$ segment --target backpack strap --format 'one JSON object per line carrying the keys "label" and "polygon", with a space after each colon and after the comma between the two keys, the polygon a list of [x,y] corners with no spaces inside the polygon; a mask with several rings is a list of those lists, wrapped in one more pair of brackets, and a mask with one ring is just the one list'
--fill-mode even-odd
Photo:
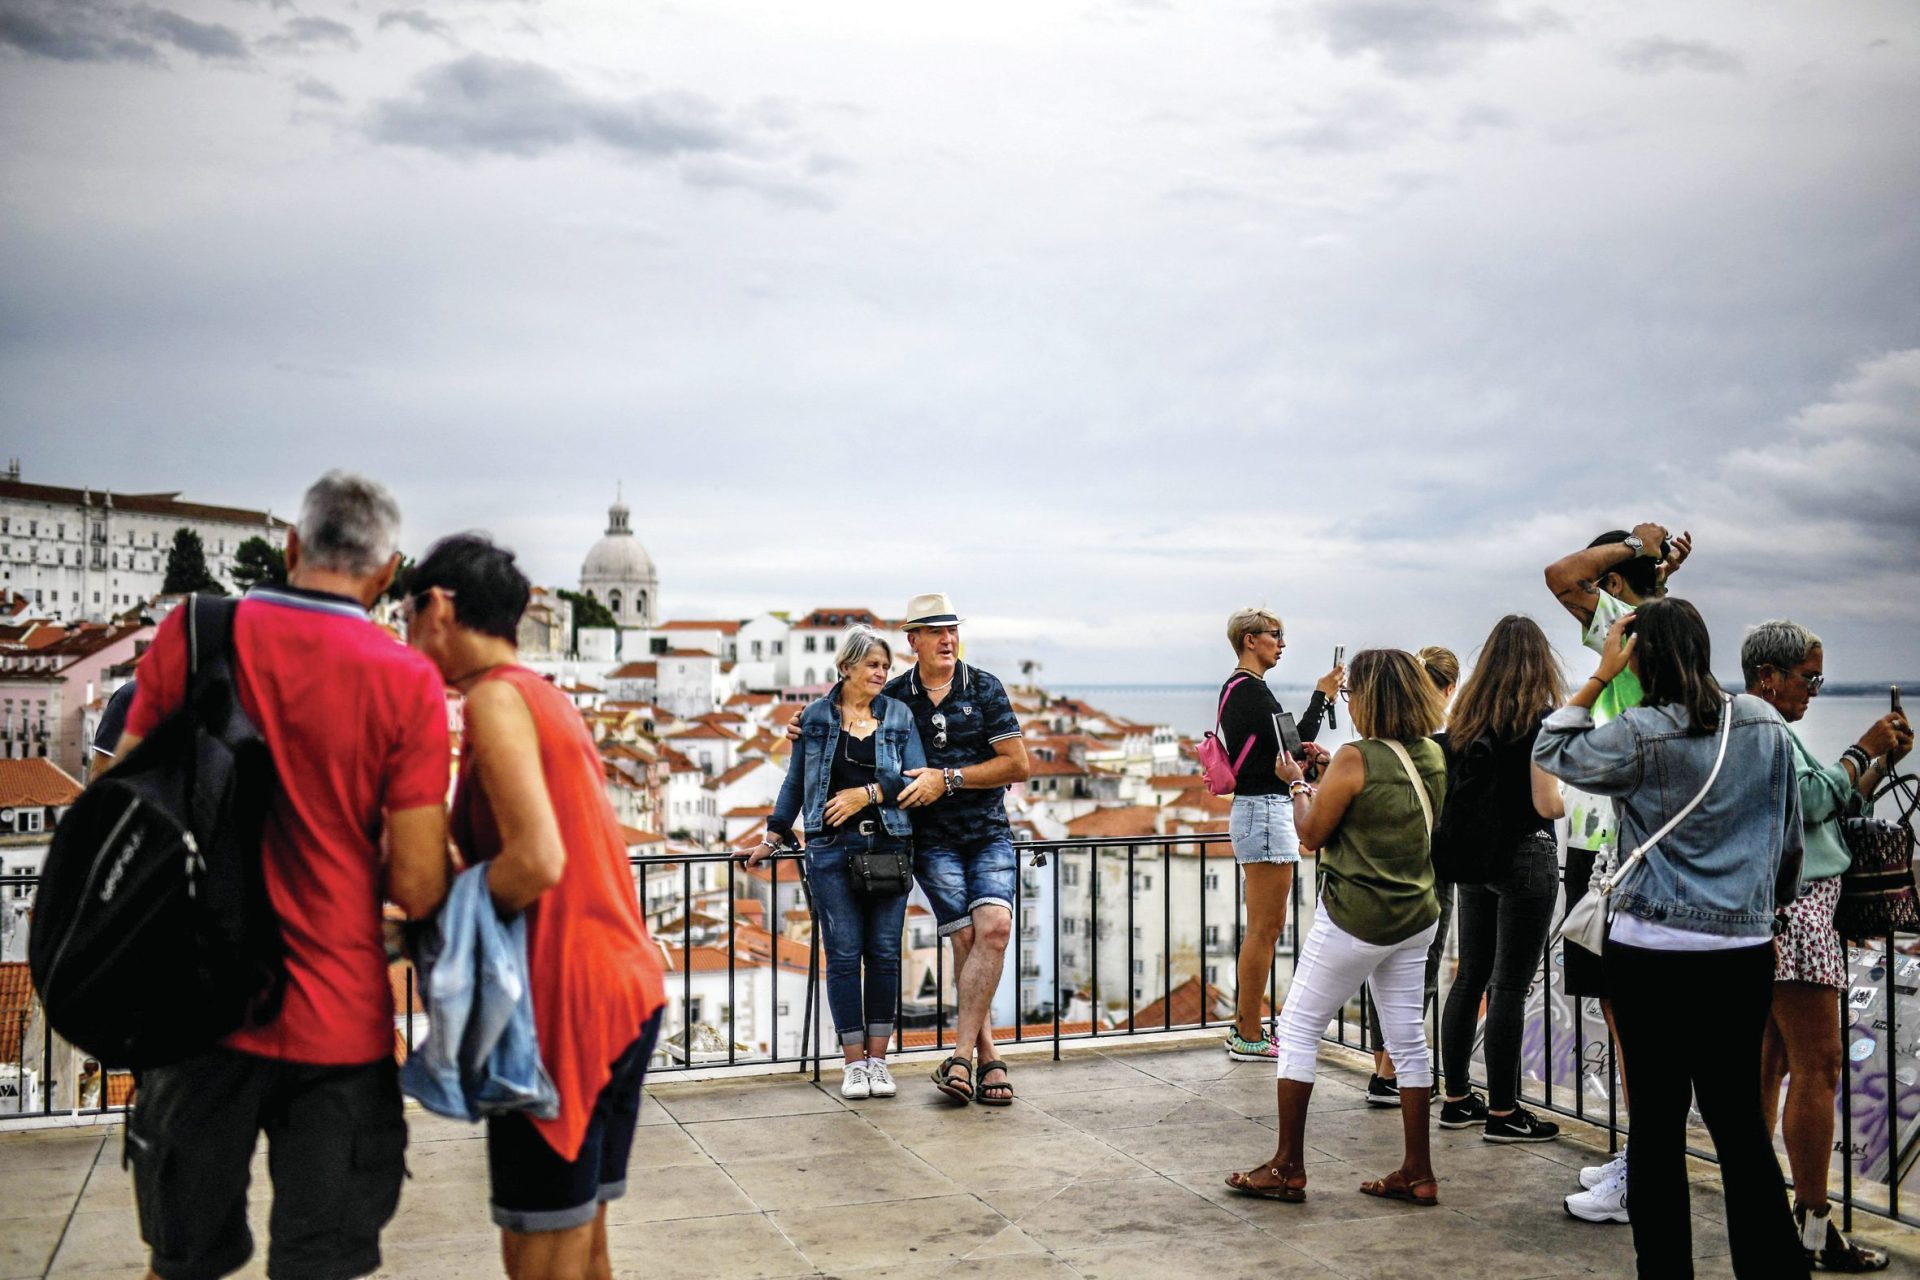
{"label": "backpack strap", "polygon": [[232,678],[234,665],[233,633],[238,601],[233,598],[192,593],[186,601],[188,638],[188,672],[187,703],[191,703],[198,691],[212,681]]}
{"label": "backpack strap", "polygon": [[[1223,745],[1225,741],[1223,729],[1224,707],[1234,688],[1253,677],[1245,675],[1240,675],[1229,681],[1222,694],[1217,712],[1215,735]],[[1243,744],[1242,750],[1233,761],[1232,769],[1236,782],[1239,773],[1251,750],[1255,736],[1250,734]]]}

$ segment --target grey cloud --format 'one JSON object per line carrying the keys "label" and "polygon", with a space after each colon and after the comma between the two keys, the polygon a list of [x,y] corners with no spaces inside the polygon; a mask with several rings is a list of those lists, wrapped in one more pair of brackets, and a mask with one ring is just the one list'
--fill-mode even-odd
{"label": "grey cloud", "polygon": [[1457,69],[1495,45],[1524,39],[1564,26],[1563,20],[1546,8],[1535,8],[1511,17],[1497,0],[1450,0],[1445,4],[1427,0],[1334,0],[1321,6],[1319,16],[1330,48],[1337,56],[1350,57],[1371,53],[1386,71],[1402,77],[1440,76]]}
{"label": "grey cloud", "polygon": [[158,51],[150,42],[132,37],[125,30],[118,13],[84,0],[0,0],[0,45],[9,46],[25,54],[70,62],[122,62],[153,63],[159,61]]}
{"label": "grey cloud", "polygon": [[330,104],[342,104],[346,99],[330,84],[311,76],[303,76],[294,81],[294,88],[297,95],[304,99]]}
{"label": "grey cloud", "polygon": [[1337,102],[1321,107],[1302,107],[1295,121],[1256,137],[1255,142],[1264,147],[1297,149],[1311,153],[1351,153],[1379,151],[1400,143],[1423,128],[1423,117],[1407,108],[1397,96],[1374,92],[1352,93]]}
{"label": "grey cloud", "polygon": [[313,46],[329,44],[348,49],[358,49],[359,43],[352,28],[333,19],[303,16],[289,19],[281,33],[261,40],[262,47],[286,51],[302,50]]}
{"label": "grey cloud", "polygon": [[136,31],[207,59],[244,61],[249,58],[247,45],[239,33],[224,25],[199,22],[172,11],[141,5],[129,12],[130,24]]}
{"label": "grey cloud", "polygon": [[376,141],[463,156],[491,154],[531,158],[572,146],[595,143],[643,160],[681,160],[681,175],[690,185],[709,188],[737,187],[753,190],[781,204],[819,207],[826,196],[806,182],[829,167],[832,159],[818,153],[790,156],[792,135],[784,128],[730,115],[714,102],[692,93],[658,92],[620,99],[597,96],[574,86],[554,70],[533,62],[472,55],[433,67],[416,77],[412,98],[378,102],[367,119],[366,132]]}
{"label": "grey cloud", "polygon": [[420,34],[436,36],[457,43],[451,26],[429,14],[425,10],[416,8],[404,10],[390,10],[381,14],[377,22],[378,29],[384,30],[393,27],[406,27]]}
{"label": "grey cloud", "polygon": [[1745,63],[1737,53],[1702,41],[1672,39],[1660,35],[1635,41],[1621,49],[1613,58],[1616,64],[1626,70],[1639,74],[1653,75],[1675,70],[1685,70],[1714,74],[1741,74]]}
{"label": "grey cloud", "polygon": [[1513,112],[1493,105],[1481,103],[1468,106],[1460,111],[1455,120],[1454,133],[1457,138],[1468,139],[1485,130],[1494,129],[1504,130],[1516,127],[1519,121]]}

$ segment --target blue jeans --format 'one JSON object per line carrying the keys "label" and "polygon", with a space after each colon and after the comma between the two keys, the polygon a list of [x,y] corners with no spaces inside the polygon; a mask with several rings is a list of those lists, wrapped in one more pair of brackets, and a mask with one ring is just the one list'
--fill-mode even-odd
{"label": "blue jeans", "polygon": [[935,915],[939,936],[946,937],[972,925],[972,910],[983,905],[998,905],[1013,913],[1017,856],[1009,833],[999,831],[980,844],[964,845],[923,840],[915,853],[915,875]]}
{"label": "blue jeans", "polygon": [[869,896],[857,887],[849,869],[849,854],[870,849],[900,849],[909,843],[876,828],[870,835],[846,826],[808,835],[804,858],[807,887],[823,939],[828,1005],[842,1046],[892,1035],[898,1003],[901,950],[907,895]]}

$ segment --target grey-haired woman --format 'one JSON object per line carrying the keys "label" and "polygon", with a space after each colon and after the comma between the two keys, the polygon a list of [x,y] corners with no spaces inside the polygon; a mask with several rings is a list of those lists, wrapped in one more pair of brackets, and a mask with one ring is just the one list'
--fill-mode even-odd
{"label": "grey-haired woman", "polygon": [[1771,1013],[1763,1047],[1762,1102],[1769,1135],[1780,1112],[1780,1086],[1787,1081],[1784,1139],[1792,1180],[1795,1218],[1808,1259],[1831,1271],[1860,1272],[1887,1268],[1888,1255],[1850,1242],[1830,1220],[1827,1186],[1835,1123],[1835,1099],[1843,1066],[1838,991],[1847,985],[1845,953],[1834,922],[1841,875],[1850,863],[1839,825],[1912,748],[1913,731],[1902,715],[1884,715],[1834,764],[1822,764],[1790,726],[1802,719],[1824,682],[1824,650],[1819,636],[1790,620],[1770,620],[1751,629],[1742,646],[1741,663],[1747,692],[1769,703],[1789,725],[1800,795],[1805,846],[1799,898],[1786,910],[1787,930],[1775,938],[1776,962]]}
{"label": "grey-haired woman", "polygon": [[927,764],[911,711],[903,703],[880,694],[892,671],[892,647],[876,632],[864,626],[850,630],[835,659],[841,677],[828,696],[812,703],[800,717],[800,733],[762,845],[747,860],[756,864],[799,827],[804,834],[806,880],[826,955],[827,1000],[844,1053],[843,1097],[893,1097],[897,1089],[886,1060],[897,1008],[901,945],[908,886],[903,880],[896,892],[864,888],[855,865],[870,854],[901,853],[910,865],[912,826],[898,804],[908,773]]}

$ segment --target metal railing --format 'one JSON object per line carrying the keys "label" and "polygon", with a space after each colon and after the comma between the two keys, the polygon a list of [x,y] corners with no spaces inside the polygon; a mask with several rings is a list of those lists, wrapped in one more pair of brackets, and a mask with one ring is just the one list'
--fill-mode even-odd
{"label": "metal railing", "polygon": [[[1046,1045],[1057,1060],[1063,1045],[1217,1027],[1230,1022],[1246,920],[1241,881],[1225,833],[1017,842],[1013,924],[997,1006],[994,1037],[1008,1047]],[[666,957],[669,1006],[653,1075],[791,1068],[814,1076],[837,1053],[825,1011],[823,949],[797,852],[775,854],[755,876],[732,853],[718,852],[631,858],[637,889]],[[1849,950],[1849,989],[1843,992],[1840,1195],[1847,1217],[1857,1209],[1920,1226],[1906,1180],[1920,1161],[1920,955],[1902,955],[1893,937]],[[1521,1096],[1526,1105],[1597,1126],[1613,1146],[1631,1130],[1614,1069],[1613,1042],[1595,1001],[1566,995],[1559,939],[1549,937],[1528,996]],[[23,1117],[88,1119],[120,1114],[107,1073],[89,1073],[78,1054],[62,1056],[56,1036],[31,1007],[5,1012],[18,1029],[0,1026],[0,1045],[18,1044],[17,1061],[0,1065],[0,1124]],[[905,944],[895,1014],[899,1050],[952,1050],[948,947],[922,914],[908,919],[908,943],[924,928],[921,948]],[[1299,863],[1266,994],[1266,1010],[1279,1009],[1312,914],[1309,859]],[[1362,1052],[1380,1047],[1363,995],[1341,1010],[1326,1038]],[[409,965],[397,983],[397,1047],[410,1051],[427,1028]],[[38,876],[0,876],[0,908],[10,912]],[[790,937],[781,916],[795,906],[805,909],[805,941]],[[1444,962],[1434,1020],[1447,993],[1450,964]],[[12,956],[25,950],[9,930],[0,939]],[[1714,1158],[1698,1133],[1691,1154]],[[932,981],[929,1000],[923,968],[929,949]],[[98,1098],[82,1092],[97,1075]]]}

